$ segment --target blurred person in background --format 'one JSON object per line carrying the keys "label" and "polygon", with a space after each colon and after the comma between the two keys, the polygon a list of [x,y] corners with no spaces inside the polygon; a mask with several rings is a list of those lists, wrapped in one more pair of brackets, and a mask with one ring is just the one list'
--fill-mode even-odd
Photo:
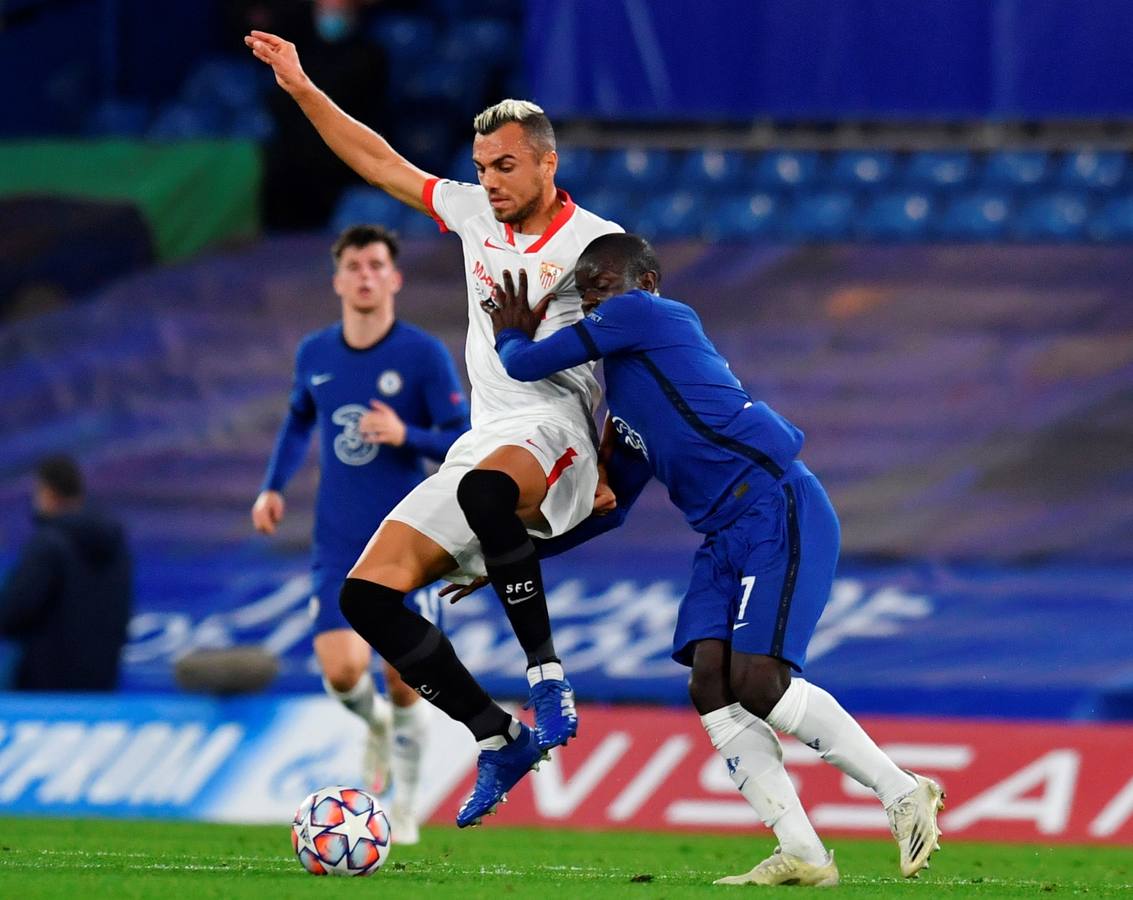
{"label": "blurred person in background", "polygon": [[321,471],[314,526],[312,607],[316,624],[314,644],[326,691],[370,726],[363,769],[370,786],[380,790],[392,776],[394,798],[390,810],[395,839],[401,844],[418,841],[418,825],[414,810],[427,723],[427,707],[387,661],[384,670],[392,704],[376,692],[370,672],[371,648],[343,617],[337,600],[342,583],[387,513],[425,477],[425,459],[442,460],[451,445],[468,427],[468,409],[453,361],[439,339],[395,318],[395,298],[402,285],[396,234],[380,226],[358,225],[345,230],[332,247],[334,265],[333,288],[341,303],[341,321],[305,336],[298,347],[288,415],[280,430],[261,491],[251,511],[255,529],[273,535],[286,512],[282,491],[305,459],[311,430],[319,426]]}
{"label": "blurred person in background", "polygon": [[0,593],[0,637],[13,643],[18,651],[12,687],[26,691],[111,691],[117,688],[121,650],[126,641],[133,596],[133,565],[122,526],[86,503],[82,474],[76,462],[68,456],[52,456],[41,461],[36,470],[33,502],[37,529],[22,549]]}

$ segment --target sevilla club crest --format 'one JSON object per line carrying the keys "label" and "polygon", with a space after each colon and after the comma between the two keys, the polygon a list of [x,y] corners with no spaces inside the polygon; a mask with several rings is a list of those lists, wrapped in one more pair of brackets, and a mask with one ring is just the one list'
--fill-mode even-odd
{"label": "sevilla club crest", "polygon": [[550,290],[553,285],[557,282],[564,272],[564,267],[550,262],[542,262],[540,265],[540,285],[544,291]]}

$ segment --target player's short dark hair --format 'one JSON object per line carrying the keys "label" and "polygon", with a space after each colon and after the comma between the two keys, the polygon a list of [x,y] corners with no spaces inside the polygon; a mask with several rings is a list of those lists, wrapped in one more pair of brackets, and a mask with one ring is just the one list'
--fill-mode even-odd
{"label": "player's short dark hair", "polygon": [[82,496],[84,488],[82,474],[76,461],[70,456],[60,454],[44,458],[37,465],[36,478],[62,499],[76,499]]}
{"label": "player's short dark hair", "polygon": [[656,273],[660,283],[661,269],[657,255],[649,242],[639,235],[628,233],[613,233],[600,236],[591,241],[580,255],[577,267],[592,266],[608,266],[612,269],[624,271],[627,285],[634,285],[640,276],[647,272],[652,271]]}
{"label": "player's short dark hair", "polygon": [[342,232],[331,247],[332,258],[337,266],[342,254],[346,249],[351,247],[360,249],[375,243],[383,243],[387,246],[391,260],[396,262],[400,248],[400,239],[396,231],[380,225],[361,224],[349,227]]}
{"label": "player's short dark hair", "polygon": [[514,122],[521,126],[530,143],[540,155],[556,150],[556,140],[554,130],[549,119],[541,107],[527,100],[506,99],[484,110],[475,117],[473,124],[477,134],[488,135],[509,123]]}

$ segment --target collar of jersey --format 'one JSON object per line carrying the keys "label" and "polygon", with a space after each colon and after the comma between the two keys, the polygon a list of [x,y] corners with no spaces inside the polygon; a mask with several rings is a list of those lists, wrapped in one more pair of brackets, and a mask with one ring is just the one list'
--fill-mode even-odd
{"label": "collar of jersey", "polygon": [[[542,249],[546,244],[566,223],[571,217],[576,209],[576,205],[568,193],[560,187],[557,191],[557,199],[563,203],[562,207],[539,238],[522,252],[527,253],[535,253]],[[515,248],[515,241],[514,232],[510,224],[505,223],[504,228],[506,242]]]}

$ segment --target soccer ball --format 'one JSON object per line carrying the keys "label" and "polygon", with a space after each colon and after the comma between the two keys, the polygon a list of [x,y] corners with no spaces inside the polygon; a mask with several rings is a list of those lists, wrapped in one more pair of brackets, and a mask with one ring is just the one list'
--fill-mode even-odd
{"label": "soccer ball", "polygon": [[388,858],[391,842],[391,830],[388,818],[377,799],[371,793],[355,788],[335,786],[321,789],[307,797],[300,806],[293,819],[292,844],[300,863],[312,874],[353,876],[374,874]]}

